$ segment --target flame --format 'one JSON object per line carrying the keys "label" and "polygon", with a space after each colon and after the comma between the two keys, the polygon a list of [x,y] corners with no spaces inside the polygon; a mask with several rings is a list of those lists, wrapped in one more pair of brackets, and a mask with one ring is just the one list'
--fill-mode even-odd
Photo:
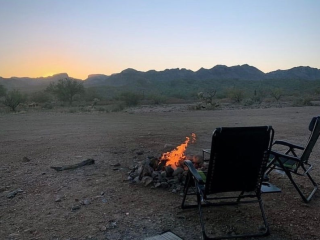
{"label": "flame", "polygon": [[[178,146],[173,150],[170,152],[163,153],[160,159],[161,160],[165,160],[167,161],[166,164],[168,167],[169,165],[174,169],[176,169],[178,165],[180,160],[185,160],[186,156],[185,157],[185,152],[189,142],[190,142],[190,138],[188,137],[187,136],[185,142]],[[192,140],[191,138],[191,143],[194,143],[196,139],[196,135],[193,133],[191,134]]]}

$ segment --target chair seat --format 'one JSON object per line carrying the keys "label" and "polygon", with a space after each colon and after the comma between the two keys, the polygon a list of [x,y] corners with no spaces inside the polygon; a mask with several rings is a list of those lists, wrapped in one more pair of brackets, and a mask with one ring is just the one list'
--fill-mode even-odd
{"label": "chair seat", "polygon": [[[291,160],[283,157],[279,157],[279,160],[282,162],[283,166],[291,170],[296,170],[297,168],[297,161]],[[271,154],[270,153],[269,162],[272,162],[274,160],[275,156]],[[275,161],[274,164],[275,165],[280,168],[281,167],[279,162],[277,161]]]}
{"label": "chair seat", "polygon": [[[281,189],[274,185],[268,182],[263,182],[261,186],[261,193],[277,193],[281,192]],[[206,183],[207,178],[206,174],[208,173],[201,170],[197,170],[197,171],[201,177],[204,183]]]}

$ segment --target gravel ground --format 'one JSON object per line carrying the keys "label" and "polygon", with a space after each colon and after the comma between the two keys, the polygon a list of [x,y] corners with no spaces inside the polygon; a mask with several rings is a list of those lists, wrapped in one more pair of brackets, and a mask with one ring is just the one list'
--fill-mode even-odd
{"label": "gravel ground", "polygon": [[[319,107],[217,110],[213,111],[191,111],[184,104],[158,107],[140,107],[117,113],[92,112],[88,113],[65,113],[54,111],[33,111],[22,113],[0,115],[0,239],[143,239],[170,230],[186,240],[201,239],[201,234],[197,210],[180,210],[181,197],[179,193],[173,193],[167,189],[155,189],[138,184],[130,184],[127,180],[128,171],[139,161],[149,156],[160,156],[165,144],[179,145],[192,133],[197,134],[197,141],[188,147],[188,154],[201,154],[201,150],[210,146],[211,133],[216,127],[235,126],[272,125],[275,130],[275,139],[285,139],[302,145],[308,138],[308,124],[313,116],[319,115]],[[317,193],[309,204],[303,203],[298,194],[285,176],[280,173],[273,173],[270,180],[282,189],[282,193],[264,195],[263,199],[271,233],[266,239],[320,239],[319,221],[320,217],[320,208],[319,193]],[[235,231],[243,225],[259,223],[259,212],[246,206],[241,206],[237,209],[231,208],[212,209],[205,211],[211,229],[221,228],[224,232]],[[78,163],[89,158],[95,160],[95,164],[59,172],[50,167],[61,166]],[[312,173],[318,184],[320,180],[319,171],[319,144],[317,144],[311,157],[311,163],[315,164]],[[308,183],[302,180],[301,185],[307,190]],[[120,164],[116,171],[113,164]]]}

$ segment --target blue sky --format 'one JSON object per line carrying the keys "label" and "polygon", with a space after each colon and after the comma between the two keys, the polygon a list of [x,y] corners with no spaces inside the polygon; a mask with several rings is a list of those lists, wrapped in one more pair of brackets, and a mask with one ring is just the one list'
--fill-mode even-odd
{"label": "blue sky", "polygon": [[218,64],[230,66],[248,64],[256,67],[265,72],[301,66],[320,68],[320,0],[310,0],[229,1],[149,0],[113,1],[93,0],[0,0],[0,76],[5,77],[19,76],[38,77],[64,72],[75,78],[86,79],[87,75],[99,73],[109,75],[130,68],[142,71],[154,69],[159,71],[170,68],[187,68],[195,71],[202,67],[211,68]]}

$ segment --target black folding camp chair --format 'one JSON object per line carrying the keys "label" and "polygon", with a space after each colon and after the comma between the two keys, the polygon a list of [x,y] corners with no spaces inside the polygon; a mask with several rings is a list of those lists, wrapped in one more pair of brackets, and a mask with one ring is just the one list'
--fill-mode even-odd
{"label": "black folding camp chair", "polygon": [[[316,143],[320,133],[320,118],[319,116],[312,119],[309,125],[309,129],[311,133],[305,147],[290,143],[286,141],[281,141],[279,140],[274,142],[273,146],[279,145],[284,146],[288,149],[284,153],[280,153],[276,151],[272,150],[270,156],[270,162],[268,165],[268,169],[265,174],[268,174],[275,169],[279,170],[284,171],[299,194],[304,202],[308,203],[318,188],[317,183],[313,179],[310,174],[312,166],[309,162],[309,158]],[[303,176],[308,178],[311,183],[313,188],[311,193],[307,194],[303,193],[293,178],[292,174],[299,176]],[[298,154],[299,149],[301,154]]]}
{"label": "black folding camp chair", "polygon": [[[181,208],[189,208],[198,207],[202,231],[203,239],[219,239],[263,236],[269,234],[269,229],[264,211],[261,195],[261,190],[264,174],[269,156],[269,151],[273,138],[274,132],[271,126],[265,126],[261,127],[218,128],[213,132],[208,169],[207,173],[203,173],[196,170],[193,164],[190,160],[186,160],[185,163],[189,170],[184,190],[184,193]],[[202,207],[207,206],[235,205],[243,203],[258,203],[260,208],[264,227],[251,232],[237,235],[217,236],[208,236],[205,229],[205,223],[202,211]],[[187,204],[187,195],[197,195],[197,204]],[[278,192],[281,190],[274,187],[272,192]]]}

